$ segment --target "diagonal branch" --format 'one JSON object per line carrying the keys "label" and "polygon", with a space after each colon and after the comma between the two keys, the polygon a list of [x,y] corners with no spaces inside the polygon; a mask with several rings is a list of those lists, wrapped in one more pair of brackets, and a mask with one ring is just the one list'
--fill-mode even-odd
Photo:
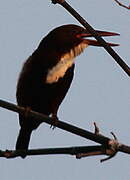
{"label": "diagonal branch", "polygon": [[[107,146],[110,139],[104,136],[98,135],[95,134],[88,131],[72,125],[59,120],[58,120],[55,125],[57,127],[72,133],[85,138]],[[42,124],[42,122],[46,122],[48,124],[52,125],[53,121],[51,117],[49,117],[46,115],[30,110],[27,115],[37,121],[40,121]],[[26,108],[18,106],[8,102],[1,100],[0,101],[0,107],[2,107],[12,111],[24,114],[26,113]]]}
{"label": "diagonal branch", "polygon": [[[124,144],[117,142],[117,140],[111,139],[107,137],[101,135],[95,134],[86,130],[80,128],[67,123],[60,121],[56,121],[58,122],[54,125],[59,128],[67,131],[74,134],[85,138],[91,140],[104,146],[106,148],[104,149],[109,149],[114,150],[115,148],[115,152],[119,151],[125,153],[130,154],[130,146],[128,146]],[[28,117],[29,116],[32,118],[37,121],[44,122],[48,124],[52,124],[53,119],[43,114],[36,112],[30,110],[28,113]],[[2,100],[0,100],[0,107],[2,107],[15,112],[24,114],[26,113],[26,109],[24,108],[13,104]]]}
{"label": "diagonal branch", "polygon": [[120,66],[128,75],[129,77],[130,75],[130,68],[117,53],[108,45],[105,41],[93,28],[93,27],[88,24],[86,20],[81,17],[65,0],[52,0],[52,3],[55,4],[57,3],[64,7],[69,13],[73,16],[87,29],[89,33],[91,33],[94,38],[95,36],[95,38],[106,50],[114,59]]}

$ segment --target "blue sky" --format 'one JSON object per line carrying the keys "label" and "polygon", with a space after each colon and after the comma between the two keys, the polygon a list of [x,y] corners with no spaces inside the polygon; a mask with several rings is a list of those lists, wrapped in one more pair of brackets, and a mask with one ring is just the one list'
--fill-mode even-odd
{"label": "blue sky", "polygon": [[[76,64],[75,78],[67,95],[59,110],[59,115],[60,119],[90,131],[94,131],[93,122],[97,122],[103,134],[111,137],[110,132],[112,131],[118,136],[119,141],[129,145],[130,143],[130,87],[129,78],[106,51],[102,48],[92,47],[88,47],[83,54],[77,57]],[[28,57],[37,47],[41,39],[52,29],[63,24],[80,24],[60,6],[51,4],[49,0],[40,0],[34,1],[28,0],[14,1],[5,0],[1,2],[0,13],[0,78],[1,86],[0,91],[1,99],[16,103],[15,95],[17,79],[23,63]],[[33,180],[38,179],[73,180],[85,179],[98,180],[111,180],[115,179],[122,180],[127,180],[130,176],[129,155],[118,153],[116,157],[111,160],[104,163],[98,162],[102,157],[91,157],[78,160],[71,156],[60,155],[27,157],[26,159],[17,158],[9,160],[2,158],[0,162],[1,176],[1,180],[9,180],[7,179],[20,180],[26,179]],[[120,37],[110,37],[106,39],[121,45],[113,49],[124,59],[126,63],[130,65],[129,55],[130,37],[130,11],[120,7],[112,0],[105,1],[103,0],[98,1],[92,0],[81,0],[74,1],[70,0],[69,3],[96,29],[111,31],[120,33]],[[90,141],[63,131],[57,128],[53,132],[47,124],[43,124],[33,133],[30,144],[30,148],[58,147],[82,145],[91,145],[95,143]],[[17,114],[13,112],[0,108],[0,149],[14,149],[19,127]],[[123,2],[128,4],[128,1],[124,0]]]}

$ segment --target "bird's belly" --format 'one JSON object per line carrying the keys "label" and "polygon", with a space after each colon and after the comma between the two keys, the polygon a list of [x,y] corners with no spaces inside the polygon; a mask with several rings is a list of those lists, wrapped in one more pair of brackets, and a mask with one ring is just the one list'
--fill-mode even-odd
{"label": "bird's belly", "polygon": [[[32,77],[36,77],[32,79],[26,77],[21,81],[22,83],[18,85],[17,94],[17,99],[18,103],[20,106],[29,107],[33,110],[44,114],[49,115],[52,113],[53,113],[54,109],[58,109],[59,106],[63,100],[69,88],[73,77],[74,65],[68,69],[64,76],[54,83],[47,83],[42,79],[46,79],[41,77],[40,79],[35,76]],[[40,76],[38,75],[37,75],[38,77]]]}

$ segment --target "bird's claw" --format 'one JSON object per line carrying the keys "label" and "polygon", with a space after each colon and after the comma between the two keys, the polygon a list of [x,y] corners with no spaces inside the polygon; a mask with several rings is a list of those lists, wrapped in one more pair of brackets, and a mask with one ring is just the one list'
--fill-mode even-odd
{"label": "bird's claw", "polygon": [[24,114],[25,118],[27,118],[29,113],[31,109],[29,106],[25,108],[25,113]]}
{"label": "bird's claw", "polygon": [[51,119],[52,117],[52,123],[50,127],[51,128],[54,130],[56,127],[57,123],[59,119],[58,120],[57,114],[52,114]]}

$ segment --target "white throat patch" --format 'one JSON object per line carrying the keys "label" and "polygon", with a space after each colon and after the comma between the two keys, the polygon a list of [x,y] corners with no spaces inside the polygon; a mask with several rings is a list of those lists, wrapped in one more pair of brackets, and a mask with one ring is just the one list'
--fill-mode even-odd
{"label": "white throat patch", "polygon": [[70,68],[73,64],[74,62],[74,58],[82,53],[83,51],[87,46],[87,44],[86,44],[82,42],[83,43],[81,43],[77,46],[70,50],[71,51],[67,53],[62,56],[60,60],[53,68],[48,70],[47,78],[46,79],[46,83],[52,84],[50,83],[55,83],[60,79],[58,78],[62,78],[65,74],[69,67]]}

